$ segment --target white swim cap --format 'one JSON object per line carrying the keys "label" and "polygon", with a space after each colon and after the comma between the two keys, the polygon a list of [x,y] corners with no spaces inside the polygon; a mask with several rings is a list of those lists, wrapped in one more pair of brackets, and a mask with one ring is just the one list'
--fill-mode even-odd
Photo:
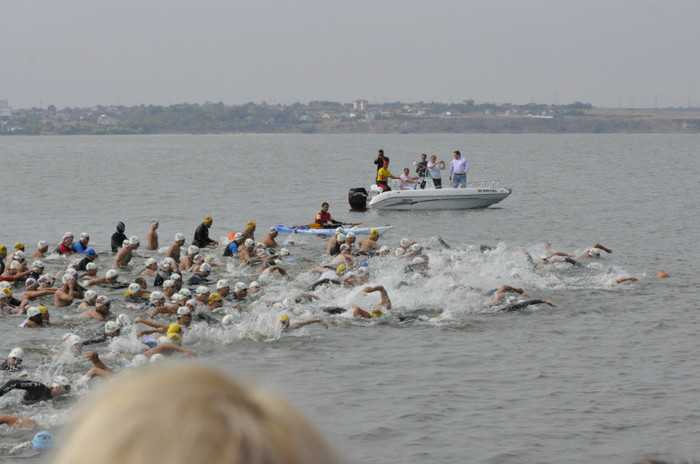
{"label": "white swim cap", "polygon": [[229,288],[230,286],[229,281],[225,279],[221,279],[217,281],[216,285],[216,289],[218,290],[222,288]]}
{"label": "white swim cap", "polygon": [[129,244],[133,244],[132,245],[136,244],[140,244],[140,241],[138,237],[136,236],[131,236],[129,239]]}
{"label": "white swim cap", "polygon": [[233,319],[232,315],[228,314],[224,316],[221,321],[222,325],[227,326],[232,325],[233,323]]}
{"label": "white swim cap", "polygon": [[342,252],[346,251],[350,249],[350,246],[346,244],[344,244],[340,246],[340,251]]}
{"label": "white swim cap", "polygon": [[402,238],[400,241],[400,245],[403,246],[408,245],[409,241],[409,239],[407,238]]}
{"label": "white swim cap", "polygon": [[86,232],[82,232],[79,237],[81,240],[84,239],[89,238],[89,234]]}
{"label": "white swim cap", "polygon": [[138,354],[133,357],[132,364],[134,368],[142,367],[147,364],[148,364],[149,360],[148,359],[145,355],[141,354]]}
{"label": "white swim cap", "polygon": [[33,285],[38,285],[38,281],[36,279],[32,278],[27,278],[25,282],[25,286],[28,287],[35,286]]}
{"label": "white swim cap", "polygon": [[125,327],[130,325],[131,324],[131,320],[129,318],[127,314],[122,313],[117,316],[117,321],[120,326]]}
{"label": "white swim cap", "polygon": [[148,258],[145,262],[145,266],[147,267],[153,264],[155,264],[157,263],[155,259],[151,258]]}
{"label": "white swim cap", "polygon": [[349,231],[348,233],[347,231],[346,238],[352,238],[356,237],[355,233],[351,231]]}
{"label": "white swim cap", "polygon": [[405,249],[403,248],[397,248],[395,251],[395,255],[398,256],[400,256],[404,254],[405,253]]}
{"label": "white swim cap", "polygon": [[137,283],[132,283],[128,285],[128,290],[131,296],[140,296],[139,293],[141,292],[141,288],[139,284]]}
{"label": "white swim cap", "polygon": [[22,360],[24,356],[24,351],[21,347],[16,347],[11,350],[8,357],[12,358],[13,357]]}
{"label": "white swim cap", "polygon": [[46,248],[48,248],[48,245],[46,241],[40,240],[37,244],[37,248],[40,250]]}
{"label": "white swim cap", "polygon": [[256,287],[260,288],[260,284],[256,281],[254,281],[250,283],[249,288]]}
{"label": "white swim cap", "polygon": [[170,280],[171,280],[175,281],[183,279],[181,275],[177,273],[173,273],[172,275],[171,273]]}
{"label": "white swim cap", "polygon": [[121,329],[120,325],[117,322],[113,321],[107,321],[104,327],[104,334],[108,334],[116,332]]}
{"label": "white swim cap", "polygon": [[339,233],[337,236],[337,242],[344,242],[346,240],[346,236],[342,233]]}
{"label": "white swim cap", "polygon": [[248,238],[244,243],[244,244],[246,247],[250,247],[254,246],[255,243],[253,239]]}
{"label": "white swim cap", "polygon": [[186,297],[182,294],[178,292],[174,294],[173,294],[171,298],[172,301],[176,302]]}
{"label": "white swim cap", "polygon": [[411,246],[411,250],[415,252],[419,251],[423,248],[418,244],[416,243]]}
{"label": "white swim cap", "polygon": [[68,273],[67,273],[63,275],[62,280],[63,285],[68,284],[73,280],[73,275]]}
{"label": "white swim cap", "polygon": [[86,270],[97,270],[98,267],[97,266],[94,262],[88,262],[86,266]]}
{"label": "white swim cap", "polygon": [[115,278],[118,277],[118,273],[115,269],[111,269],[106,272],[106,278],[109,279]]}
{"label": "white swim cap", "polygon": [[156,302],[164,299],[164,296],[162,292],[158,291],[153,291],[150,295],[149,300],[150,298],[150,302],[154,303]]}
{"label": "white swim cap", "polygon": [[175,236],[175,241],[184,241],[185,239],[185,238],[184,234],[180,233],[177,233]]}
{"label": "white swim cap", "polygon": [[178,292],[180,293],[186,297],[191,297],[192,293],[188,288],[183,288]]}
{"label": "white swim cap", "polygon": [[196,294],[198,295],[202,295],[209,294],[210,292],[210,290],[205,286],[198,286],[196,289]]}
{"label": "white swim cap", "polygon": [[93,299],[97,297],[97,294],[95,290],[89,289],[84,294],[84,298],[85,300],[89,300]]}
{"label": "white swim cap", "polygon": [[25,259],[25,253],[20,250],[16,251],[15,250],[14,257],[16,259],[22,260]]}
{"label": "white swim cap", "polygon": [[58,375],[53,378],[51,385],[52,387],[65,386],[70,384],[69,380],[64,376],[60,375]]}
{"label": "white swim cap", "polygon": [[174,286],[175,285],[175,281],[168,279],[163,282],[163,288],[166,289]]}
{"label": "white swim cap", "polygon": [[345,232],[343,227],[341,226],[340,226],[335,229],[335,235],[337,235]]}
{"label": "white swim cap", "polygon": [[103,296],[98,296],[98,298],[96,300],[96,306],[105,306],[109,304],[110,304],[111,301],[108,296],[101,295]]}
{"label": "white swim cap", "polygon": [[[159,353],[155,353],[157,354],[152,355],[150,359],[150,362],[153,363],[159,363],[163,361],[165,359],[163,355]],[[161,338],[166,338],[167,340],[167,337],[163,337]]]}
{"label": "white swim cap", "polygon": [[37,307],[31,306],[33,307],[28,308],[26,312],[27,317],[30,318],[34,317],[41,314],[41,309],[40,311]]}
{"label": "white swim cap", "polygon": [[270,233],[274,233],[279,231],[278,230],[277,228],[273,226],[273,227],[270,228]]}
{"label": "white swim cap", "polygon": [[177,315],[180,316],[190,314],[190,310],[189,308],[185,306],[180,306],[177,311]]}
{"label": "white swim cap", "polygon": [[596,257],[600,256],[601,252],[601,249],[595,247],[590,249],[589,250],[588,252],[589,256]]}
{"label": "white swim cap", "polygon": [[288,256],[290,253],[288,249],[284,247],[280,249],[279,254],[281,256]]}
{"label": "white swim cap", "polygon": [[157,343],[158,346],[170,343],[173,343],[171,339],[166,336],[161,336],[163,337],[158,338]]}
{"label": "white swim cap", "polygon": [[205,262],[200,267],[200,271],[207,272],[211,272],[211,265]]}
{"label": "white swim cap", "polygon": [[248,288],[244,282],[237,282],[235,285],[235,286],[234,290],[237,292],[245,290]]}
{"label": "white swim cap", "polygon": [[192,245],[188,247],[187,254],[196,254],[199,252],[199,248],[197,246],[193,245]]}
{"label": "white swim cap", "polygon": [[44,265],[42,261],[40,260],[35,260],[32,264],[32,269],[43,269],[44,267]]}
{"label": "white swim cap", "polygon": [[379,252],[380,253],[385,253],[390,251],[388,246],[384,245],[380,247]]}
{"label": "white swim cap", "polygon": [[417,257],[412,260],[413,264],[420,264],[425,262],[425,260],[421,257]]}

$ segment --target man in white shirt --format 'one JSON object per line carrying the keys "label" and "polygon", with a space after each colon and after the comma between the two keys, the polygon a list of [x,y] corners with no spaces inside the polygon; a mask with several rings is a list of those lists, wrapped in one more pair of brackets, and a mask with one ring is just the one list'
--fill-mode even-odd
{"label": "man in white shirt", "polygon": [[462,188],[466,188],[467,178],[467,173],[469,169],[469,164],[466,159],[467,158],[462,157],[459,151],[454,151],[454,158],[451,163],[450,168],[450,179],[452,182],[452,187],[455,188],[461,187]]}

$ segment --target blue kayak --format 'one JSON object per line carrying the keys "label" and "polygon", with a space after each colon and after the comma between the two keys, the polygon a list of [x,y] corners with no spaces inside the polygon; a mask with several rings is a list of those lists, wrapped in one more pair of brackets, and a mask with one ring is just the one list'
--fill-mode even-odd
{"label": "blue kayak", "polygon": [[[316,228],[311,228],[307,225],[287,227],[277,225],[276,227],[280,233],[288,233],[305,234],[331,236],[335,234],[335,228],[326,229]],[[390,224],[385,226],[373,227],[352,227],[344,228],[346,233],[351,231],[357,235],[368,235],[371,229],[376,229],[381,234],[393,227]]]}

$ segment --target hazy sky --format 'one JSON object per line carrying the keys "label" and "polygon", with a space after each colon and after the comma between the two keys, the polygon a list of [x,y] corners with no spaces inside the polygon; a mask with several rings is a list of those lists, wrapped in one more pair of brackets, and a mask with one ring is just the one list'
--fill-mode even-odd
{"label": "hazy sky", "polygon": [[486,0],[480,1],[458,0],[258,0],[254,1],[218,0],[0,0],[0,99],[7,99],[11,107],[121,105],[221,102],[227,104],[308,102],[312,100],[390,102],[456,102],[472,98],[478,103],[568,103],[580,101],[606,107],[700,106],[700,1],[664,0]]}

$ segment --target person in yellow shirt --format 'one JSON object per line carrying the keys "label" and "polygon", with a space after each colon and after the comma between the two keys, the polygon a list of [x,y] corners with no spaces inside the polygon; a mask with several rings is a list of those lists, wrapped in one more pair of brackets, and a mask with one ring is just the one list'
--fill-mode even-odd
{"label": "person in yellow shirt", "polygon": [[388,178],[394,179],[398,179],[400,178],[392,175],[388,168],[389,162],[388,160],[385,160],[382,168],[378,170],[377,174],[376,185],[380,187],[384,191],[390,191],[391,189],[387,183]]}

